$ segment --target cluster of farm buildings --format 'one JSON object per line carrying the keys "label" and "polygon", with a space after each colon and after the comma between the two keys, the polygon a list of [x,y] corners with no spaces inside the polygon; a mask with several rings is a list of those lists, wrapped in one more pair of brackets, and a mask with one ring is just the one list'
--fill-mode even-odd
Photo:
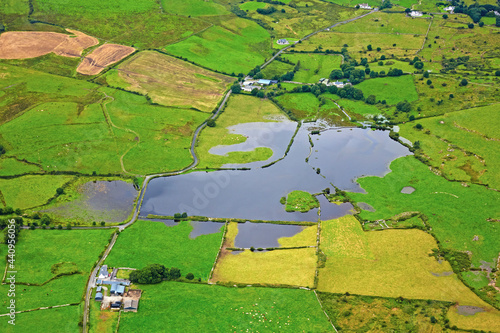
{"label": "cluster of farm buildings", "polygon": [[107,265],[103,265],[100,269],[97,278],[96,286],[95,301],[101,302],[101,310],[120,311],[122,308],[124,312],[137,312],[142,291],[138,289],[131,289],[130,286],[131,282],[127,279],[119,279],[115,277],[118,269],[114,268],[110,274]]}

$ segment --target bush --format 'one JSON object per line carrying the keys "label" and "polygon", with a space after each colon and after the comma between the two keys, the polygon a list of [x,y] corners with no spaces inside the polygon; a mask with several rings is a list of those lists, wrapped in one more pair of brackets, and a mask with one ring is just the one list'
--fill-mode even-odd
{"label": "bush", "polygon": [[186,275],[186,279],[191,280],[195,279],[194,278],[194,274],[193,273],[189,273]]}
{"label": "bush", "polygon": [[419,122],[418,124],[416,124],[415,128],[420,130],[424,128],[423,127]]}
{"label": "bush", "polygon": [[474,24],[473,23],[469,23],[468,26],[469,29],[473,29],[474,28]]}
{"label": "bush", "polygon": [[207,122],[207,126],[211,127],[215,127],[216,125],[216,123],[214,119],[209,119]]}
{"label": "bush", "polygon": [[56,191],[57,195],[61,195],[64,194],[64,189],[62,188],[57,188]]}
{"label": "bush", "polygon": [[469,83],[468,82],[466,79],[462,79],[460,83],[458,84],[461,86],[465,86]]}

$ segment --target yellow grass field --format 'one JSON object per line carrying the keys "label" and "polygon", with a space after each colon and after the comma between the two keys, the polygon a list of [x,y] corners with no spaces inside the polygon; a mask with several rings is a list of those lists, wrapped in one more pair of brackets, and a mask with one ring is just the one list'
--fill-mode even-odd
{"label": "yellow grass field", "polygon": [[78,73],[86,75],[97,75],[108,66],[121,60],[125,58],[134,52],[135,52],[135,48],[127,46],[115,44],[105,44],[100,46],[96,49],[92,51],[89,55],[85,56],[80,64],[77,69]]}
{"label": "yellow grass field", "polygon": [[457,302],[461,305],[468,305],[491,308],[471,291],[452,273],[452,269],[448,262],[440,263],[428,255],[437,245],[433,237],[423,231],[414,229],[408,230],[388,230],[380,232],[362,232],[358,221],[353,216],[347,216],[340,219],[322,222],[321,248],[327,256],[326,266],[319,270],[319,277],[318,290],[339,293],[347,292],[365,295],[422,299],[430,299]]}
{"label": "yellow grass field", "polygon": [[154,102],[164,105],[188,108],[195,108],[202,111],[211,112],[222,98],[226,89],[235,80],[233,78],[204,69],[173,57],[152,51],[145,51],[137,54],[119,65],[118,70],[108,73],[107,80],[110,85],[149,95]]}
{"label": "yellow grass field", "polygon": [[306,248],[304,249],[299,249],[277,250],[265,252],[252,252],[248,250],[238,254],[234,254],[228,253],[221,256],[214,271],[212,281],[245,283],[252,284],[257,283],[277,285],[287,285],[313,287],[316,267],[316,248]]}
{"label": "yellow grass field", "polygon": [[302,231],[295,235],[291,237],[287,237],[279,238],[278,241],[281,247],[288,247],[311,246],[316,246],[317,234],[318,227],[315,225],[305,227]]}

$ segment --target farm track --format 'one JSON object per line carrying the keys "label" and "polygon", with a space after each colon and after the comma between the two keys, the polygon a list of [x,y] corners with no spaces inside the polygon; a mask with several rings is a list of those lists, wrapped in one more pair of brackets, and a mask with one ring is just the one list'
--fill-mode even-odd
{"label": "farm track", "polygon": [[280,50],[271,58],[264,63],[260,68],[263,69],[269,64],[277,57],[285,51],[290,48],[294,45],[307,39],[315,35],[320,32],[329,30],[340,25],[348,23],[359,19],[376,12],[378,11],[378,8],[376,8],[371,11],[367,13],[354,18],[353,18],[343,21],[336,23],[328,27],[320,29],[312,33],[311,33],[290,45]]}

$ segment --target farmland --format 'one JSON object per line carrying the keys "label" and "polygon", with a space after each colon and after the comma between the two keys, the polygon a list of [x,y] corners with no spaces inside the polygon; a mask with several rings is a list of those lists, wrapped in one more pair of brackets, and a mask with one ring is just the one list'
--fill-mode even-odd
{"label": "farmland", "polygon": [[[122,233],[119,238],[106,262],[110,267],[123,267],[142,268],[149,264],[158,263],[162,264],[168,267],[176,267],[180,268],[182,274],[193,273],[196,278],[207,280],[221,242],[222,230],[217,233],[199,236],[190,240],[189,235],[193,228],[189,222],[181,222],[175,226],[167,226],[160,222],[143,221],[139,221]],[[174,247],[165,247],[165,239],[168,239],[170,244],[178,244]],[[149,244],[147,248],[142,247],[143,241]],[[221,224],[221,228],[225,225]]]}
{"label": "farmland", "polygon": [[205,70],[180,60],[156,52],[144,51],[122,63],[117,69],[108,73],[106,80],[111,86],[115,86],[147,95],[155,102],[162,105],[198,109],[202,111],[212,111],[220,100],[228,84],[232,82],[231,78]]}
{"label": "farmland", "polygon": [[318,111],[320,102],[312,93],[296,93],[292,94],[288,94],[282,95],[276,98],[277,103],[285,109],[290,111],[297,119],[309,119],[307,120],[315,119]]}
{"label": "farmland", "polygon": [[236,254],[228,253],[220,257],[214,270],[212,280],[216,282],[234,282],[246,284],[255,284],[286,285],[312,287],[314,283],[314,278],[316,266],[316,248],[305,248],[303,249],[294,249],[278,250],[263,252],[246,250],[241,253]]}
{"label": "farmland", "polygon": [[[340,219],[322,222],[321,247],[327,257],[326,266],[319,269],[319,277],[318,290],[339,293],[350,293],[377,296],[410,298],[457,302],[461,305],[488,306],[465,286],[455,275],[442,274],[451,271],[450,265],[446,262],[440,263],[429,254],[432,248],[436,248],[436,242],[431,236],[420,230],[390,230],[379,232],[363,232],[359,223],[352,215]],[[390,279],[391,283],[379,283]]]}
{"label": "farmland", "polygon": [[[187,58],[190,61],[208,68],[230,74],[233,73],[245,73],[257,65],[263,62],[268,55],[269,46],[266,41],[269,37],[269,33],[254,22],[243,20],[239,18],[232,18],[208,29],[197,35],[188,38],[176,44],[172,44],[165,48],[167,52],[179,57]],[[233,33],[234,30],[239,30],[238,34]]]}
{"label": "farmland", "polygon": [[393,105],[401,101],[406,101],[411,102],[418,99],[418,95],[413,82],[413,78],[408,75],[392,78],[390,77],[373,79],[367,80],[359,84],[357,87],[362,90],[365,96],[374,95],[376,96],[377,100],[386,100],[387,104]]}
{"label": "farmland", "polygon": [[[18,281],[33,284],[41,284],[60,274],[67,274],[71,272],[77,272],[85,276],[89,274],[95,261],[104,250],[113,231],[108,229],[100,230],[48,230],[36,229],[38,230],[23,231],[20,236],[21,240],[16,248],[17,252],[19,274],[17,276]],[[53,250],[58,247],[58,251]],[[69,244],[64,246],[60,244]]]}
{"label": "farmland", "polygon": [[283,57],[296,65],[300,62],[299,68],[294,77],[294,81],[309,83],[314,83],[318,82],[320,78],[328,78],[332,70],[339,68],[342,61],[341,57],[334,55],[312,54],[290,54]]}
{"label": "farmland", "polygon": [[486,184],[496,189],[500,188],[497,176],[499,172],[497,168],[500,163],[498,153],[498,129],[500,125],[495,115],[498,106],[494,105],[445,114],[444,116],[418,120],[417,122],[423,126],[423,130],[415,129],[416,122],[409,123],[402,126],[400,132],[402,136],[409,139],[413,142],[420,141],[422,146],[422,151],[434,167],[439,169],[449,179]]}
{"label": "farmland", "polygon": [[[145,285],[140,288],[144,290],[144,295],[141,301],[141,311],[149,313],[148,317],[142,316],[132,313],[124,313],[121,318],[120,329],[126,331],[144,330],[149,331],[161,331],[167,325],[172,332],[182,332],[199,329],[201,322],[204,326],[213,328],[216,332],[245,330],[249,328],[255,331],[288,331],[293,332],[305,330],[328,332],[333,330],[312,292],[301,290],[269,288],[231,288],[211,285],[164,283],[157,285]],[[174,310],[178,315],[171,315]]]}
{"label": "farmland", "polygon": [[[392,217],[397,214],[408,211],[419,211],[426,215],[436,237],[444,248],[472,252],[472,267],[478,267],[481,260],[492,264],[496,259],[499,246],[498,233],[498,225],[487,221],[490,217],[496,215],[495,202],[499,199],[496,191],[489,190],[485,187],[472,184],[466,187],[457,182],[450,182],[430,171],[427,167],[412,156],[408,156],[393,161],[391,165],[391,172],[382,178],[376,177],[366,177],[358,180],[361,186],[366,190],[368,194],[354,193],[349,194],[355,201],[368,203],[375,208],[376,212],[362,211],[360,215],[363,219],[373,220]],[[411,186],[417,190],[410,195],[401,193],[401,189],[406,186]],[[481,238],[481,242],[473,241],[475,235]],[[479,225],[474,221],[485,221]]]}
{"label": "farmland", "polygon": [[[499,137],[500,71],[498,4],[495,0],[452,2],[458,14],[443,9],[449,4],[426,0],[366,1],[374,10],[361,8],[353,0],[138,0],[134,1],[6,0],[0,2],[0,266],[6,270],[0,288],[0,316],[9,312],[9,275],[16,273],[16,330],[2,320],[0,331],[103,332],[393,332],[500,331]],[[97,278],[90,273],[102,265],[108,265],[109,279],[127,279],[143,293],[135,314],[124,300],[120,311],[108,311],[95,299]],[[15,223],[21,227],[15,246],[9,244]],[[423,17],[410,17],[409,10],[424,10]]]}

